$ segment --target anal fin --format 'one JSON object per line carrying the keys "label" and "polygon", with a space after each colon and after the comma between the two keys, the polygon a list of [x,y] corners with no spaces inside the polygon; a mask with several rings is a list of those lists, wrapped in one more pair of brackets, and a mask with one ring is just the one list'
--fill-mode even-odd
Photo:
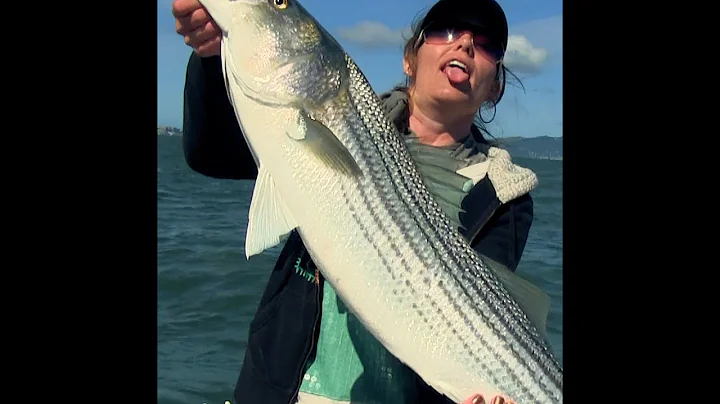
{"label": "anal fin", "polygon": [[278,244],[288,234],[297,227],[297,222],[283,200],[269,172],[262,165],[258,171],[258,175],[255,185],[249,211],[249,218],[246,236],[245,249],[247,259]]}

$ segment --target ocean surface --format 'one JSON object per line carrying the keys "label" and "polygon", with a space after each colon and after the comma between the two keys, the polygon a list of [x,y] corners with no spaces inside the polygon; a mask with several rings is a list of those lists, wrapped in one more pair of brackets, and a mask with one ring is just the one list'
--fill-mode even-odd
{"label": "ocean surface", "polygon": [[[245,232],[253,182],[211,179],[191,171],[184,161],[181,137],[158,136],[157,194],[158,198],[158,269],[157,336],[158,404],[220,404],[232,399],[232,394],[247,342],[247,330],[280,247],[246,261],[243,251]],[[532,193],[535,203],[535,221],[518,272],[547,292],[553,298],[548,328],[551,343],[562,361],[562,189],[562,161],[515,159],[516,163],[534,170],[540,179],[540,186]]]}

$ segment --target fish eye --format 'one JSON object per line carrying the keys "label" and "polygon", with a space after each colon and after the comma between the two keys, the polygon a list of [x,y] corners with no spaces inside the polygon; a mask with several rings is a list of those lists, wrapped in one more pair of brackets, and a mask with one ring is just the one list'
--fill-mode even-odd
{"label": "fish eye", "polygon": [[276,8],[282,10],[287,8],[290,0],[269,0],[269,3],[275,7]]}

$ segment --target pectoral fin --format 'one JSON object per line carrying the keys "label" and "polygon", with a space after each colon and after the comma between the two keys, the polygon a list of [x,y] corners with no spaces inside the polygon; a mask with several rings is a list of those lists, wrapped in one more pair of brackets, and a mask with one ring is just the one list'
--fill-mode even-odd
{"label": "pectoral fin", "polygon": [[301,110],[296,127],[288,128],[287,133],[289,137],[298,141],[313,155],[324,164],[330,168],[344,175],[352,177],[361,177],[362,173],[355,160],[350,153],[345,147],[329,129],[320,122],[313,119]]}
{"label": "pectoral fin", "polygon": [[525,313],[530,321],[533,323],[543,338],[546,337],[547,318],[550,310],[550,297],[536,286],[511,271],[504,266],[483,256],[483,260],[503,284],[508,292],[518,304]]}
{"label": "pectoral fin", "polygon": [[280,195],[269,172],[260,166],[253,193],[249,214],[249,219],[246,237],[245,249],[247,258],[260,253],[276,245],[297,226],[297,222]]}

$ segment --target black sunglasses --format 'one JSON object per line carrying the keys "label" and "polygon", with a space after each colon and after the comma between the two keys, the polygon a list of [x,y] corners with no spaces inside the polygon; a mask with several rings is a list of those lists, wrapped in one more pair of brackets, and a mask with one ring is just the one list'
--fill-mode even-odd
{"label": "black sunglasses", "polygon": [[428,44],[436,45],[453,43],[466,33],[471,34],[472,42],[475,49],[490,56],[496,62],[503,59],[505,51],[499,41],[493,40],[491,36],[483,30],[477,28],[461,27],[462,26],[449,28],[442,25],[431,25],[423,29],[416,44],[416,50],[420,46],[422,41]]}

